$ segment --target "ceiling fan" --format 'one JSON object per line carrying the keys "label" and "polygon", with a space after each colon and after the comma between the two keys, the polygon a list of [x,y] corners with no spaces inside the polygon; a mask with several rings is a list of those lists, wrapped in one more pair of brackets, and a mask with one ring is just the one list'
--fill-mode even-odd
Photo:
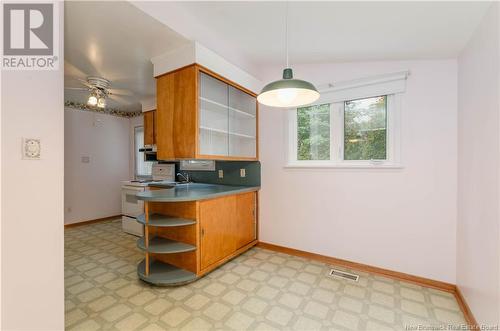
{"label": "ceiling fan", "polygon": [[106,107],[106,99],[109,98],[119,102],[121,101],[119,96],[132,96],[133,92],[127,90],[121,89],[110,89],[111,83],[110,81],[104,78],[95,76],[90,76],[86,78],[86,80],[77,78],[77,80],[86,87],[66,87],[66,89],[72,90],[76,90],[87,91],[89,95],[87,102],[88,105],[93,107],[104,108]]}

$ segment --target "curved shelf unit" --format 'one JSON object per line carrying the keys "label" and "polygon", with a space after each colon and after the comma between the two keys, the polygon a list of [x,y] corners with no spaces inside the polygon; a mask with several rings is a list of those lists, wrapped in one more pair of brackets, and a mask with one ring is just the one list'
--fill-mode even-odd
{"label": "curved shelf unit", "polygon": [[169,286],[182,285],[193,281],[197,279],[196,274],[169,264],[161,262],[157,260],[152,260],[149,266],[149,275],[145,275],[145,260],[142,260],[137,267],[137,272],[140,279],[151,284],[159,286]]}
{"label": "curved shelf unit", "polygon": [[[186,226],[195,224],[196,220],[173,217],[160,214],[151,214],[147,225],[153,227],[171,227]],[[136,220],[141,224],[146,225],[145,218],[145,214],[137,216]]]}
{"label": "curved shelf unit", "polygon": [[196,246],[160,237],[154,237],[149,240],[149,245],[146,249],[144,237],[138,239],[137,243],[137,247],[142,250],[150,253],[165,254],[170,254],[177,253],[188,252],[196,250]]}

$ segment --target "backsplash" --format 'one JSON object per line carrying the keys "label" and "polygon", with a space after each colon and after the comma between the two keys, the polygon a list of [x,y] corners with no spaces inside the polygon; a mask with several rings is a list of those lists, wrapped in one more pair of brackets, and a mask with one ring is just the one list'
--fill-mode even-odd
{"label": "backsplash", "polygon": [[[191,179],[195,182],[199,182],[215,184],[250,186],[261,186],[261,166],[259,161],[216,161],[215,171],[181,171],[188,173]],[[246,175],[245,177],[240,177],[240,169],[245,169]],[[218,171],[223,170],[223,178],[218,178]],[[180,172],[179,167],[179,162],[176,162],[176,173]]]}

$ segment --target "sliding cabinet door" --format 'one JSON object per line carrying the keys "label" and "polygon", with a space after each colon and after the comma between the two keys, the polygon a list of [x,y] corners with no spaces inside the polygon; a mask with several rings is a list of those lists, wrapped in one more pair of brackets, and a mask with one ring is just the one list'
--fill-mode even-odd
{"label": "sliding cabinet door", "polygon": [[235,157],[254,158],[256,157],[256,134],[257,136],[256,127],[257,123],[256,98],[246,93],[231,86],[229,86],[229,125],[229,156]]}
{"label": "sliding cabinet door", "polygon": [[202,72],[199,73],[199,98],[198,102],[199,106],[199,154],[203,155],[228,156],[228,85],[225,83]]}

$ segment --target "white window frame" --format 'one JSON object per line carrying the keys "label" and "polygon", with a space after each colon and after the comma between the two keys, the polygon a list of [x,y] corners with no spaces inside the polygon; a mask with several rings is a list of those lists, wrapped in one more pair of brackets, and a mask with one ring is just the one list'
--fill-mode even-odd
{"label": "white window frame", "polygon": [[387,137],[386,144],[386,160],[344,160],[344,111],[345,101],[380,96],[367,93],[369,95],[347,99],[340,101],[333,98],[329,101],[324,99],[312,105],[330,104],[330,160],[297,160],[297,109],[289,109],[287,119],[287,142],[288,150],[286,154],[286,168],[395,168],[402,168],[400,144],[401,144],[400,134],[401,122],[401,94],[381,94],[387,95],[386,124],[387,122],[386,133]]}

